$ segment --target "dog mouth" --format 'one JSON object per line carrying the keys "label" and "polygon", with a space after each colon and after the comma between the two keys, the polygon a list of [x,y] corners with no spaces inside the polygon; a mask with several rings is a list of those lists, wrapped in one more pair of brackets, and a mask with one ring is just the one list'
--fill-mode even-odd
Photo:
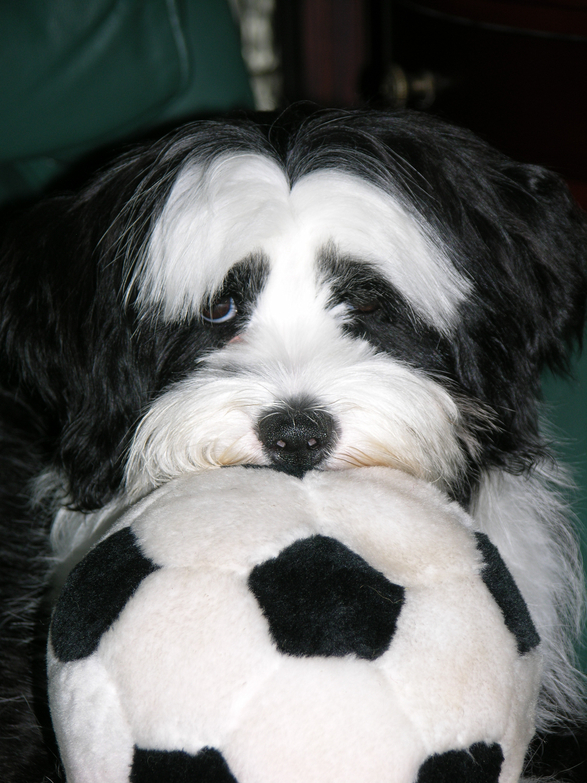
{"label": "dog mouth", "polygon": [[171,480],[189,472],[234,465],[266,466],[300,477],[312,470],[344,470],[361,467],[390,467],[447,488],[459,482],[467,465],[467,432],[473,440],[476,433],[459,406],[457,398],[433,380],[398,361],[363,351],[362,344],[349,357],[345,341],[326,365],[323,353],[317,351],[312,360],[290,365],[247,350],[229,366],[224,352],[208,358],[204,366],[166,390],[152,405],[138,425],[128,452],[125,475],[127,493],[134,499]]}

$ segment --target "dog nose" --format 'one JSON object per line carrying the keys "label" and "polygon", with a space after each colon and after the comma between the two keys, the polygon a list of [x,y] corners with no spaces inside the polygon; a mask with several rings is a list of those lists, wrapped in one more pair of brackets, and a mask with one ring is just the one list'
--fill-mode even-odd
{"label": "dog nose", "polygon": [[321,410],[286,407],[264,412],[258,423],[258,434],[266,453],[276,467],[286,472],[299,477],[319,464],[329,454],[336,437],[335,421],[331,415]]}

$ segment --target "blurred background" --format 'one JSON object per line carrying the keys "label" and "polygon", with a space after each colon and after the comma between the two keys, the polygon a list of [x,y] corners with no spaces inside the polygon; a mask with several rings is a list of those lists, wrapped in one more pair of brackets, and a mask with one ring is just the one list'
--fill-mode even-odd
{"label": "blurred background", "polygon": [[[308,100],[324,106],[408,107],[432,112],[471,129],[514,158],[547,166],[563,175],[578,201],[587,209],[587,1],[576,0],[320,0],[25,0],[0,5],[0,203],[9,204],[60,185],[74,172],[90,168],[114,147],[188,119],[242,109],[277,110],[295,101]],[[576,507],[587,539],[587,355],[576,365],[574,381],[544,380],[545,402],[562,457],[572,466],[579,489]],[[587,649],[582,655],[587,672]]]}

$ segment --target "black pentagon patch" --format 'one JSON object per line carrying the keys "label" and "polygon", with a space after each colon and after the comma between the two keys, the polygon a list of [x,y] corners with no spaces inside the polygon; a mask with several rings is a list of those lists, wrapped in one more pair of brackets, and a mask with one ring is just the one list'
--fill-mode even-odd
{"label": "black pentagon patch", "polygon": [[501,746],[496,743],[489,745],[483,742],[472,744],[467,750],[453,750],[440,754],[436,754],[428,758],[420,768],[416,783],[498,783],[502,765],[504,758]]}
{"label": "black pentagon patch", "polygon": [[159,568],[143,555],[131,530],[127,527],[113,534],[93,548],[72,571],[65,583],[52,618],[51,627],[51,640],[55,654],[60,661],[67,662],[82,659],[92,654],[97,648],[103,634],[114,622],[143,579]]}
{"label": "black pentagon patch", "polygon": [[540,644],[540,637],[535,627],[524,599],[497,548],[484,533],[476,532],[477,546],[483,557],[485,565],[481,572],[481,577],[502,612],[506,626],[515,637],[519,654],[522,655],[532,650]]}
{"label": "black pentagon patch", "polygon": [[182,751],[143,750],[135,747],[129,783],[237,783],[221,753],[217,750],[209,747],[204,748],[194,756]]}
{"label": "black pentagon patch", "polygon": [[386,651],[395,632],[397,622],[404,600],[404,588],[391,582],[381,573],[370,566],[364,559],[333,538],[317,535],[300,540],[283,550],[277,557],[256,566],[249,576],[249,587],[255,596],[268,622],[271,634],[281,653],[298,656],[342,656],[354,654],[363,659],[374,660]]}

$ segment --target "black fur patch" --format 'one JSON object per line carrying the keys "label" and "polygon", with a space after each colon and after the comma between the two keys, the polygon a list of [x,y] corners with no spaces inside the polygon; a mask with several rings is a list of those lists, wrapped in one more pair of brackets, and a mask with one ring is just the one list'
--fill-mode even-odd
{"label": "black fur patch", "polygon": [[182,750],[171,751],[151,750],[140,749],[135,747],[132,767],[129,779],[131,783],[237,783],[221,753],[216,749],[207,747],[202,749],[195,757]]}
{"label": "black fur patch", "polygon": [[540,637],[535,627],[524,599],[498,550],[484,533],[476,532],[477,546],[483,557],[485,565],[481,572],[482,579],[502,612],[506,626],[516,639],[518,652],[522,655],[530,651],[539,645]]}
{"label": "black fur patch", "polygon": [[374,660],[386,651],[396,630],[396,625],[404,600],[404,588],[391,582],[382,574],[371,567],[361,557],[333,538],[317,535],[296,542],[282,551],[277,557],[255,567],[249,578],[249,587],[257,599],[269,624],[270,631],[279,650],[283,653],[298,656],[342,656],[352,653],[363,659]]}
{"label": "black fur patch", "polygon": [[114,622],[143,579],[159,567],[154,564],[143,555],[130,528],[123,528],[100,543],[73,569],[65,584],[56,607],[51,624],[51,640],[56,656],[63,662],[78,660],[91,655],[97,648],[103,634]]}
{"label": "black fur patch", "polygon": [[428,758],[420,768],[416,783],[498,783],[502,765],[504,758],[501,746],[496,743],[489,745],[483,742],[479,742],[472,745],[466,750],[453,750],[440,754],[436,754]]}

